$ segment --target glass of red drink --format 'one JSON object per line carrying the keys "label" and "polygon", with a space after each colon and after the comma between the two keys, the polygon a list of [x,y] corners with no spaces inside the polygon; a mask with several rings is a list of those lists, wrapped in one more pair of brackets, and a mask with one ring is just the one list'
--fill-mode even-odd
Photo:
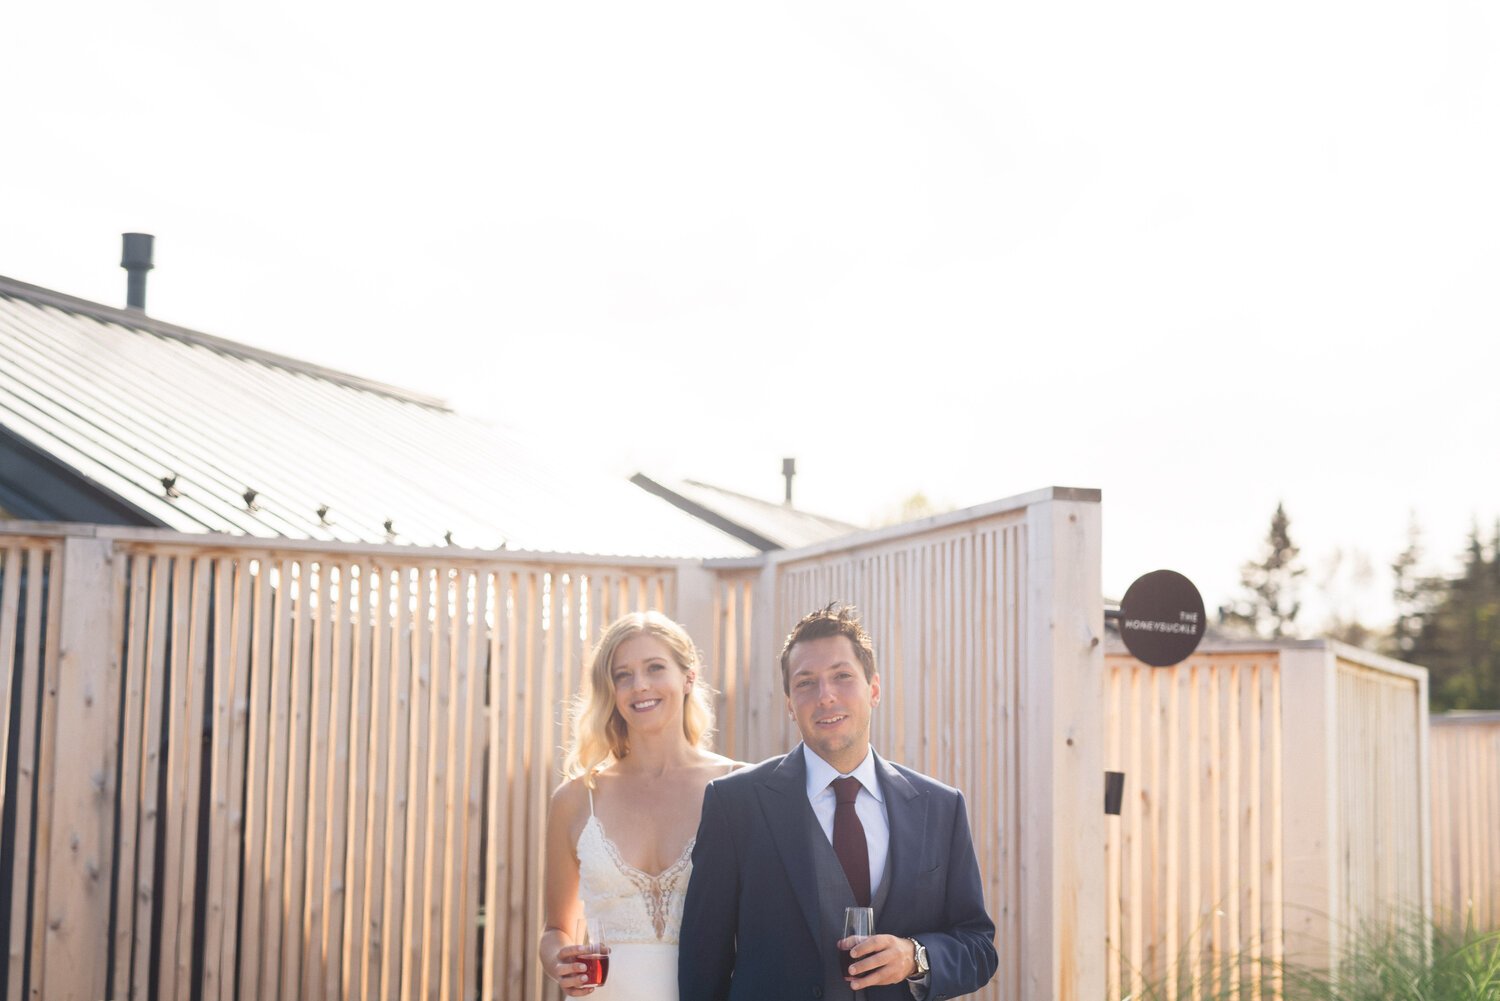
{"label": "glass of red drink", "polygon": [[874,934],[873,919],[873,907],[848,907],[845,912],[844,935],[840,941],[849,948],[839,948],[840,967],[845,977],[850,978],[849,965],[855,961],[851,954],[852,949],[861,941]]}
{"label": "glass of red drink", "polygon": [[609,950],[602,927],[597,919],[580,918],[577,924],[575,943],[584,949],[575,959],[586,967],[584,986],[602,986],[608,978],[609,966]]}

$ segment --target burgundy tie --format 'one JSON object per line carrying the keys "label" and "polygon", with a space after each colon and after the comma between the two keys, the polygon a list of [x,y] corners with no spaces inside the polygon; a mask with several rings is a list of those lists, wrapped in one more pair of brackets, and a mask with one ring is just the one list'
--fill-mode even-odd
{"label": "burgundy tie", "polygon": [[832,782],[837,802],[833,826],[833,847],[848,880],[857,906],[870,906],[871,891],[868,849],[864,829],[855,808],[855,802],[861,785],[858,779],[849,777],[836,779]]}

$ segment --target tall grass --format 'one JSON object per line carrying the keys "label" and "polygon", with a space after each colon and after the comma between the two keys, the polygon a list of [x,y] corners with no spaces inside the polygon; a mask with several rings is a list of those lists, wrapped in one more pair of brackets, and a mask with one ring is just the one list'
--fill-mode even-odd
{"label": "tall grass", "polygon": [[[1500,931],[1480,932],[1468,920],[1459,932],[1414,917],[1387,925],[1362,928],[1347,935],[1336,973],[1299,963],[1259,961],[1261,977],[1242,976],[1237,984],[1222,976],[1193,978],[1185,974],[1187,957],[1179,957],[1174,970],[1150,982],[1134,994],[1125,995],[1122,1001],[1247,1001],[1253,997],[1271,1001],[1500,1001]],[[1221,960],[1228,968],[1246,970],[1256,964],[1242,955]]]}
{"label": "tall grass", "polygon": [[1418,920],[1408,920],[1387,930],[1363,929],[1352,937],[1341,958],[1337,978],[1317,971],[1287,969],[1285,997],[1297,1001],[1464,1001],[1500,1001],[1500,932],[1479,933],[1469,921],[1458,933]]}

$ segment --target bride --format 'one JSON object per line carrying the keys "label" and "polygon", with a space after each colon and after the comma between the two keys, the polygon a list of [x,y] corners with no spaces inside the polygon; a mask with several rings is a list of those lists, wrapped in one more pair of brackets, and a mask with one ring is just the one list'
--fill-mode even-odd
{"label": "bride", "polygon": [[[692,867],[691,856],[706,785],[739,764],[707,750],[713,722],[707,685],[698,678],[701,661],[685,629],[657,611],[627,614],[607,627],[594,653],[584,689],[572,708],[573,736],[565,761],[566,781],[553,793],[547,821],[544,884],[545,927],[537,949],[546,974],[571,998],[597,993],[597,1001],[676,1001],[678,941],[684,897]],[[578,956],[586,950],[575,942],[575,929],[583,916],[598,923],[611,958],[604,987],[593,986]]]}

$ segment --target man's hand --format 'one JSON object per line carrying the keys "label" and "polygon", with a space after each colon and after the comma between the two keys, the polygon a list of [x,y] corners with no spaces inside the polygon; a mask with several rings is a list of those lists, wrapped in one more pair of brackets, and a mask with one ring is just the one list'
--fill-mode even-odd
{"label": "man's hand", "polygon": [[[900,983],[916,973],[915,948],[911,940],[886,934],[877,934],[866,938],[853,947],[850,954],[854,961],[848,968],[857,976],[845,978],[854,991],[873,986]],[[855,939],[843,939],[838,944],[840,948]]]}

